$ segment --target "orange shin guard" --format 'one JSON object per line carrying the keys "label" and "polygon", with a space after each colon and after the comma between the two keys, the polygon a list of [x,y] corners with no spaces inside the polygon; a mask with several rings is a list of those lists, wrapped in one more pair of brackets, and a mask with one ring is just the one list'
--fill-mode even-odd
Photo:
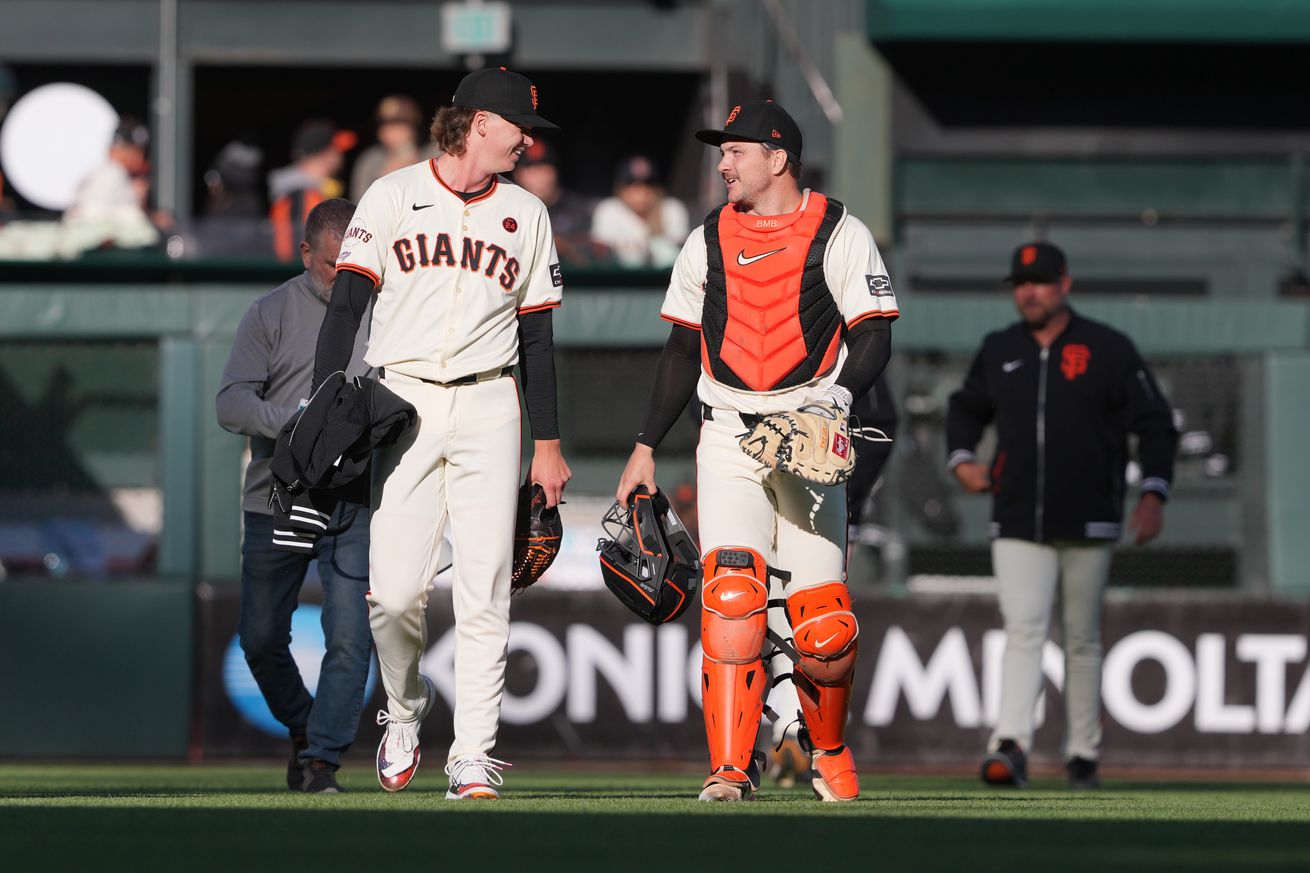
{"label": "orange shin guard", "polygon": [[721,548],[712,550],[705,558],[701,639],[704,653],[702,672],[702,700],[712,772],[725,765],[744,772],[749,765],[759,727],[768,680],[760,657],[767,626],[767,566],[761,554],[748,549]]}
{"label": "orange shin guard", "polygon": [[787,610],[800,660],[794,677],[803,715],[811,739],[818,749],[833,750],[842,746],[858,649],[858,626],[850,607],[850,595],[845,583],[831,582],[794,592],[787,597]]}

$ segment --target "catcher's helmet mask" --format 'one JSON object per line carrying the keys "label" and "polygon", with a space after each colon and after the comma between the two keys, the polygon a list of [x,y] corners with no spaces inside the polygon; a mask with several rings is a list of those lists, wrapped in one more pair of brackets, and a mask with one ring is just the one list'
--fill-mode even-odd
{"label": "catcher's helmet mask", "polygon": [[661,491],[651,495],[640,485],[623,505],[616,501],[604,515],[601,524],[608,536],[598,539],[601,573],[606,585],[622,603],[647,622],[657,625],[677,619],[694,599],[700,583],[702,573],[698,547]]}

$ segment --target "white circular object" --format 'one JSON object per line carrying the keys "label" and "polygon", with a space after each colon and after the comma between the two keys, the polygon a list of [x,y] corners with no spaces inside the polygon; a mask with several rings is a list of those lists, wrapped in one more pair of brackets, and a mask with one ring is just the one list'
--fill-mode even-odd
{"label": "white circular object", "polygon": [[13,105],[0,128],[0,159],[7,181],[26,199],[42,208],[61,211],[71,205],[79,185],[95,170],[105,162],[119,118],[112,106],[102,96],[85,86],[69,83],[55,83],[37,88],[26,94]]}

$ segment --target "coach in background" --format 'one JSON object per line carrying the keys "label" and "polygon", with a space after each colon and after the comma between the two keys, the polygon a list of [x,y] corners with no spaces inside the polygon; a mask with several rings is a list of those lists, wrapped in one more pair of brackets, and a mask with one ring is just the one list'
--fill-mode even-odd
{"label": "coach in background", "polygon": [[[239,636],[248,665],[273,715],[288,728],[294,746],[286,777],[291,790],[325,794],[340,791],[335,775],[340,759],[355,739],[372,651],[367,605],[370,510],[367,506],[342,502],[334,512],[328,528],[341,532],[321,537],[310,555],[275,551],[273,517],[269,504],[269,467],[275,439],[284,424],[309,398],[318,334],[326,312],[343,235],[356,207],[350,200],[329,199],[314,207],[308,216],[299,250],[306,270],[253,303],[239,325],[216,400],[217,416],[223,429],[250,436],[251,455],[243,490],[244,529]],[[322,622],[326,645],[316,696],[310,696],[289,650],[291,621],[310,561],[317,559],[323,590]],[[347,371],[348,377],[371,374],[363,359],[369,321],[363,321]]]}
{"label": "coach in background", "polygon": [[[1163,506],[1169,494],[1177,436],[1169,405],[1129,338],[1073,311],[1066,303],[1072,283],[1062,250],[1047,242],[1033,242],[1015,250],[1009,277],[1020,321],[985,338],[961,389],[951,396],[946,426],[950,468],[967,492],[993,492],[992,554],[1006,636],[999,717],[982,766],[982,780],[991,784],[1026,785],[1035,704],[1042,685],[1040,657],[1058,587],[1065,654],[1066,772],[1072,788],[1099,788],[1101,645],[1101,612],[1114,544],[1122,534],[1129,432],[1136,434],[1143,481],[1129,524],[1139,545],[1156,538],[1163,528]],[[973,454],[986,425],[996,425],[997,451],[989,470]]]}

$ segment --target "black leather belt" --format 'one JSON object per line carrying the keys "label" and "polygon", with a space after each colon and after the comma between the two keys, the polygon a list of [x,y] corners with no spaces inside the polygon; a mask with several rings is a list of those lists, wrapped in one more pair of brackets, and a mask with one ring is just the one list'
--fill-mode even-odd
{"label": "black leather belt", "polygon": [[[757,414],[743,413],[736,413],[740,418],[746,427],[751,428],[761,420],[762,416]],[[706,403],[700,403],[702,421],[714,421],[714,409]]]}
{"label": "black leather belt", "polygon": [[[419,377],[423,382],[444,387],[472,384],[478,381],[478,374],[471,374],[452,380],[443,382]],[[496,378],[502,378],[512,374],[514,367],[504,367]],[[491,381],[489,378],[483,381]]]}

